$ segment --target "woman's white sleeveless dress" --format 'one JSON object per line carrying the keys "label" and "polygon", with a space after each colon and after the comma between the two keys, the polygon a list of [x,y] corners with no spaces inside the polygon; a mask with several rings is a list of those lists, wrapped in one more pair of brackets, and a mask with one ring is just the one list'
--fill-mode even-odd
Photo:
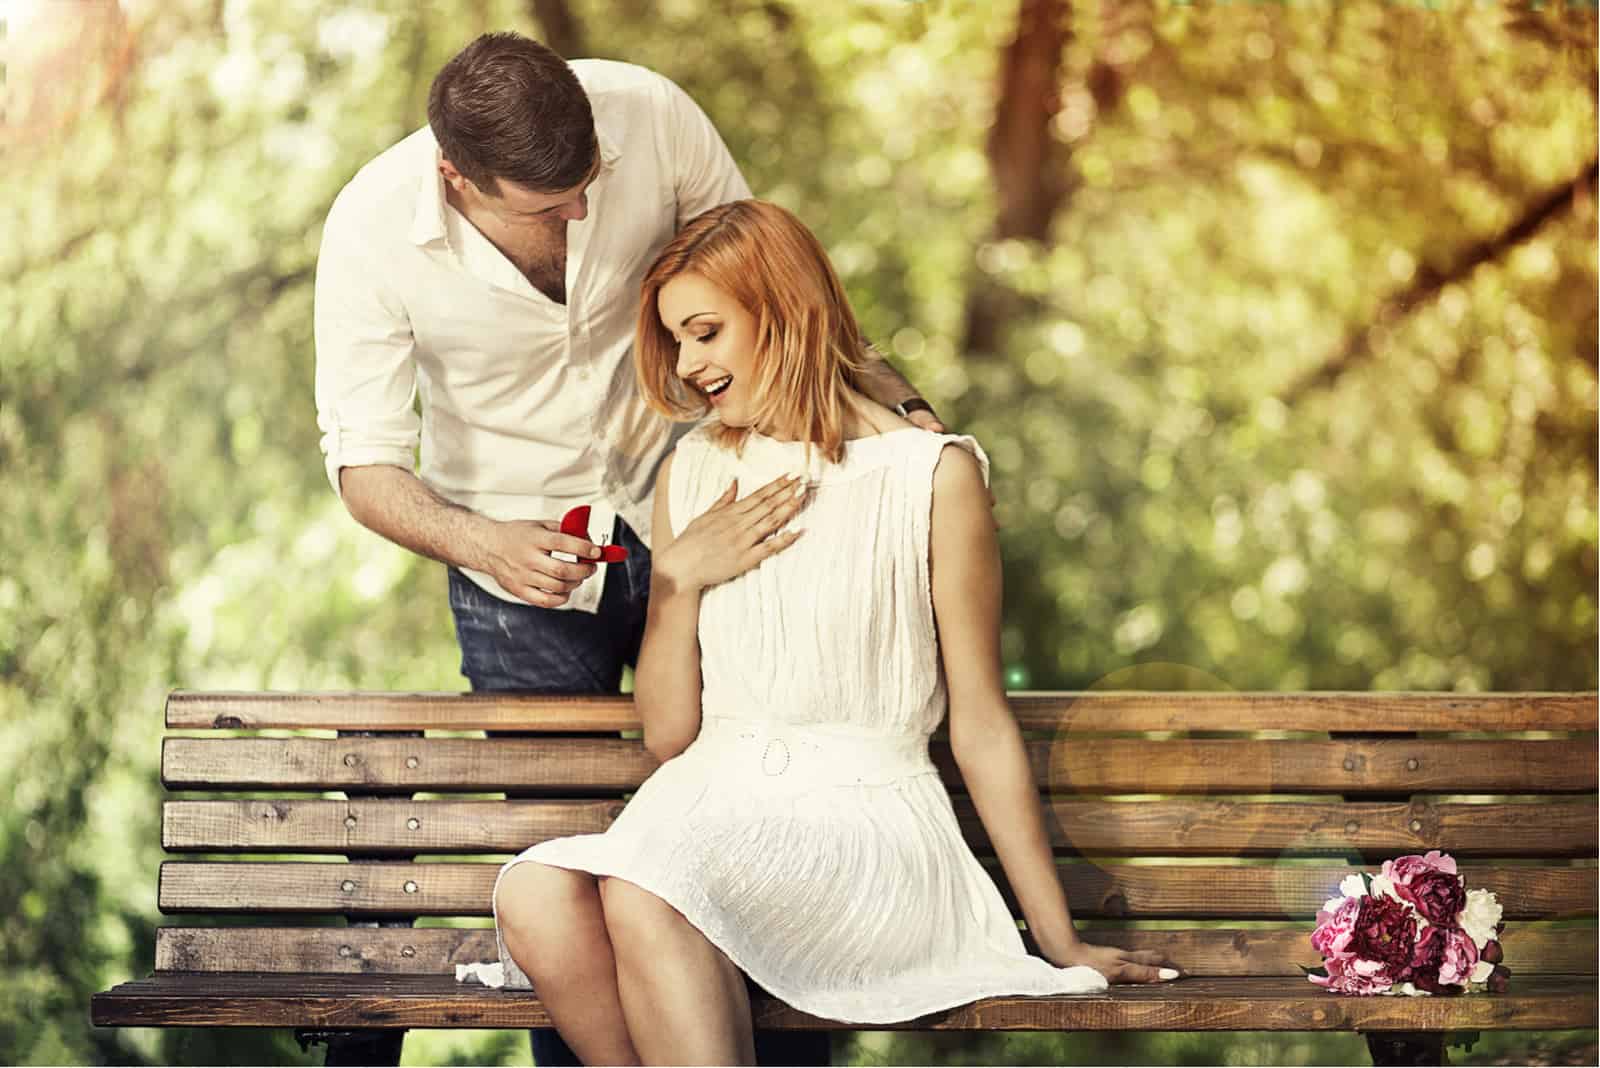
{"label": "woman's white sleeveless dress", "polygon": [[[698,626],[703,678],[703,724],[695,742],[648,777],[607,832],[549,840],[527,849],[500,870],[527,860],[629,880],[675,907],[760,987],[800,1010],[845,1023],[900,1022],[987,996],[1089,993],[1107,989],[1105,977],[1089,967],[1059,968],[1029,953],[995,884],[968,848],[926,743],[947,710],[930,594],[929,537],[933,471],[946,444],[968,449],[988,474],[988,460],[974,439],[907,428],[849,442],[841,464],[806,458],[804,445],[752,435],[740,457],[711,443],[702,425],[679,442],[670,475],[669,513],[676,535],[738,478],[740,498],[785,473],[806,473],[814,485],[811,498],[792,525],[806,531],[793,545],[747,573],[704,592]],[[501,941],[499,949],[508,988],[531,988]]]}

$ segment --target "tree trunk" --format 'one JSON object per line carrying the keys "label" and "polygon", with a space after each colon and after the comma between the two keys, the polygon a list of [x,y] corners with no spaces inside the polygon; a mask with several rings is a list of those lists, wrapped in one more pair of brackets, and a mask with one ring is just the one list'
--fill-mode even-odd
{"label": "tree trunk", "polygon": [[[1066,0],[1020,0],[1016,36],[1001,53],[995,118],[985,145],[998,203],[991,241],[1018,240],[1047,245],[1054,222],[1072,194],[1071,146],[1051,131],[1063,104],[1062,86],[1072,77],[1063,70],[1063,53],[1072,36],[1071,8]],[[964,358],[994,359],[1002,352],[1008,325],[1028,314],[1028,302],[975,264],[965,306],[962,351]],[[1096,120],[1112,112],[1122,101],[1128,77],[1113,45],[1131,24],[1149,20],[1149,6],[1130,2],[1102,7],[1097,53],[1075,86],[1092,101]]]}
{"label": "tree trunk", "polygon": [[582,28],[565,0],[529,0],[529,10],[541,29],[542,43],[567,60],[583,57],[586,53]]}
{"label": "tree trunk", "polygon": [[[996,115],[985,146],[997,196],[997,217],[992,239],[1048,240],[1051,223],[1066,194],[1064,149],[1051,138],[1050,125],[1062,106],[1059,88],[1062,53],[1068,38],[1068,11],[1065,0],[1021,0],[1015,37],[1001,54]],[[972,358],[994,358],[1001,348],[1004,324],[1013,317],[1020,303],[1014,293],[979,268],[974,271],[966,306],[962,354]]]}

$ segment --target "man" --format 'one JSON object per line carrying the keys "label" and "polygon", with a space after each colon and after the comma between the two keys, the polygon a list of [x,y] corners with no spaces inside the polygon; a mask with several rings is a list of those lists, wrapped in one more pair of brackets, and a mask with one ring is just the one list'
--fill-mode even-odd
{"label": "man", "polygon": [[[328,477],[355,519],[393,542],[446,564],[464,674],[474,690],[613,694],[639,650],[649,583],[651,495],[657,466],[689,425],[670,423],[649,410],[635,386],[630,352],[641,277],[656,253],[690,217],[751,193],[712,124],[687,95],[665,77],[629,64],[584,59],[568,65],[547,48],[514,33],[479,37],[441,69],[430,90],[427,125],[375,158],[338,194],[325,226],[315,285],[316,399]],[[874,397],[930,429],[943,429],[906,381],[879,359],[870,380]],[[559,532],[560,516],[579,503],[591,506],[590,530],[630,550],[625,563],[598,563],[595,543]],[[553,1031],[534,1033],[539,1064],[577,1063]],[[803,1053],[793,1046],[777,1054],[826,1064],[826,1046]]]}

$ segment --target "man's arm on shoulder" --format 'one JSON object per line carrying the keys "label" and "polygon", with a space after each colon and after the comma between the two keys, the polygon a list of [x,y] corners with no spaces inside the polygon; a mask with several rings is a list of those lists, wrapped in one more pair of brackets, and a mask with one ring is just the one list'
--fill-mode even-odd
{"label": "man's arm on shoulder", "polygon": [[[878,403],[890,408],[912,399],[920,399],[918,392],[887,360],[869,341],[865,346],[866,361],[861,377],[861,390]],[[930,410],[917,409],[910,412],[906,417],[917,426],[936,433],[946,432],[946,425]]]}

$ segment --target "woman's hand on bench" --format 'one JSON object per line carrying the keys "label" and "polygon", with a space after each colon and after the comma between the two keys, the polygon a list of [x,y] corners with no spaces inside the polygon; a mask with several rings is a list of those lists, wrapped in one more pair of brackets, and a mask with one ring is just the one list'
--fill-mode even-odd
{"label": "woman's hand on bench", "polygon": [[1150,950],[1134,951],[1079,941],[1069,948],[1043,955],[1058,967],[1086,965],[1101,973],[1111,983],[1156,983],[1178,978],[1181,973],[1158,952]]}

